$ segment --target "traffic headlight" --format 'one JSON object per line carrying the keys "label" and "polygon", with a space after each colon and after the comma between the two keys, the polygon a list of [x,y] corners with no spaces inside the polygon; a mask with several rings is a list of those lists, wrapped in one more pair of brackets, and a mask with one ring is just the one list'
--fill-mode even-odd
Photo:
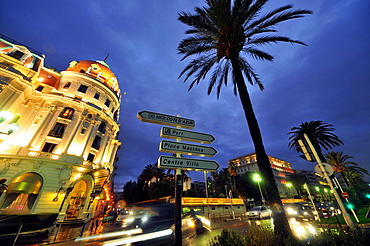
{"label": "traffic headlight", "polygon": [[366,194],[365,197],[369,199],[370,199],[370,194]]}

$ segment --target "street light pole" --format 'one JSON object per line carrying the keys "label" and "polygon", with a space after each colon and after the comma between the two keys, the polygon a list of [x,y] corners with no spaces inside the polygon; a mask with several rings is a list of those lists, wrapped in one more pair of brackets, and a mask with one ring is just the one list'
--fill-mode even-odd
{"label": "street light pole", "polygon": [[263,203],[264,206],[265,204],[265,200],[260,186],[261,178],[258,173],[256,173],[253,175],[253,179],[256,183],[257,182],[259,189],[261,197],[261,199]]}
{"label": "street light pole", "polygon": [[354,229],[356,228],[350,216],[347,212],[345,207],[339,196],[337,192],[334,188],[333,184],[328,174],[325,169],[325,168],[320,159],[316,150],[312,144],[309,138],[306,134],[303,134],[305,139],[312,151],[318,163],[322,173],[324,174],[324,176],[330,187],[333,192],[334,196],[335,197],[337,202],[341,209],[342,213],[343,216],[346,223],[350,228],[350,229]]}

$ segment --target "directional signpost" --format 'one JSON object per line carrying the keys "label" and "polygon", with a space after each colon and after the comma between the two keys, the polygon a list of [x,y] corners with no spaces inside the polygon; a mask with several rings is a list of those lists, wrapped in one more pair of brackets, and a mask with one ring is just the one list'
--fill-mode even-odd
{"label": "directional signpost", "polygon": [[140,111],[137,115],[137,116],[141,121],[146,122],[165,125],[174,126],[178,126],[189,129],[193,129],[195,126],[195,122],[194,120],[173,116],[158,113],[147,111]]}
{"label": "directional signpost", "polygon": [[178,157],[166,156],[160,156],[158,160],[158,164],[160,168],[176,169],[180,168],[181,169],[189,170],[202,171],[216,171],[218,170],[220,166],[216,161],[199,159],[182,158]]}
{"label": "directional signpost", "polygon": [[182,140],[195,142],[207,144],[212,143],[215,139],[212,135],[208,134],[190,131],[183,130],[172,128],[166,127],[162,127],[160,134],[160,136],[165,138],[176,139],[180,138]]}
{"label": "directional signpost", "polygon": [[163,152],[176,153],[184,154],[189,155],[194,155],[201,156],[210,157],[214,156],[217,152],[213,147],[209,147],[200,145],[187,144],[178,142],[174,142],[170,141],[162,140],[160,144],[160,146],[159,150]]}
{"label": "directional signpost", "polygon": [[215,161],[202,159],[193,159],[180,157],[182,154],[191,155],[204,156],[209,157],[214,156],[217,152],[215,148],[199,145],[187,144],[179,142],[182,140],[208,144],[213,142],[215,139],[212,135],[203,133],[180,130],[179,128],[193,129],[195,126],[195,121],[190,119],[183,118],[176,116],[167,115],[148,111],[140,111],[137,115],[138,119],[144,122],[159,124],[177,127],[176,129],[174,128],[164,127],[161,129],[160,136],[165,138],[176,139],[177,142],[162,140],[159,149],[163,152],[176,153],[176,157],[172,156],[160,156],[158,160],[158,168],[176,169],[175,190],[175,246],[182,246],[182,234],[181,230],[182,224],[181,219],[182,213],[181,215],[182,180],[182,175],[181,170],[210,171],[216,172],[221,166]]}

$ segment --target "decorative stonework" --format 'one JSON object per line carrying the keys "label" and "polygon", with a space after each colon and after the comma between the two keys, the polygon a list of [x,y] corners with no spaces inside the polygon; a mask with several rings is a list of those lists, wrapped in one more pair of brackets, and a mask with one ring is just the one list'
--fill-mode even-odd
{"label": "decorative stonework", "polygon": [[7,159],[0,159],[0,175],[3,174],[4,174],[9,170],[10,164],[9,160]]}
{"label": "decorative stonework", "polygon": [[62,166],[64,167],[59,167],[55,169],[58,170],[59,170],[58,176],[59,182],[60,184],[64,184],[70,179],[72,171],[72,168],[66,165]]}
{"label": "decorative stonework", "polygon": [[41,167],[42,163],[41,161],[35,161],[31,162],[32,164],[32,171],[36,171]]}

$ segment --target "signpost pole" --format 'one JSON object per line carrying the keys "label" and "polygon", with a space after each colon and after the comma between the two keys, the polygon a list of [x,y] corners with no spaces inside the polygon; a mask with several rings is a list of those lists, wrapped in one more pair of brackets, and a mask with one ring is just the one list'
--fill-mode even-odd
{"label": "signpost pole", "polygon": [[[344,192],[339,182],[335,176],[334,181],[339,188],[340,188],[342,195],[342,197],[346,200],[347,204],[349,202],[348,197],[348,193],[346,198],[345,196],[344,198],[343,194]],[[358,224],[359,222],[359,220],[354,210],[352,208],[350,209],[357,222]]]}
{"label": "signpost pole", "polygon": [[175,182],[175,245],[181,246],[182,244],[182,218],[182,191],[183,187],[182,180],[182,176],[181,169],[176,169]]}
{"label": "signpost pole", "polygon": [[[176,170],[175,187],[175,245],[178,246],[182,246],[182,192],[183,188],[182,171],[180,168],[178,168],[174,170]],[[176,157],[181,157],[181,153],[176,153]],[[177,138],[176,140],[177,142],[181,142],[181,138]],[[175,128],[179,129],[182,127],[179,125]],[[176,117],[180,117],[179,115]]]}
{"label": "signpost pole", "polygon": [[326,171],[324,166],[309,138],[306,134],[304,134],[304,138],[305,138],[315,157],[315,158],[318,163],[323,174],[331,189],[342,212],[342,214],[347,225],[350,229],[354,229],[356,228],[351,218],[347,212],[344,205],[339,196],[337,192],[334,188],[333,184],[327,172]]}

